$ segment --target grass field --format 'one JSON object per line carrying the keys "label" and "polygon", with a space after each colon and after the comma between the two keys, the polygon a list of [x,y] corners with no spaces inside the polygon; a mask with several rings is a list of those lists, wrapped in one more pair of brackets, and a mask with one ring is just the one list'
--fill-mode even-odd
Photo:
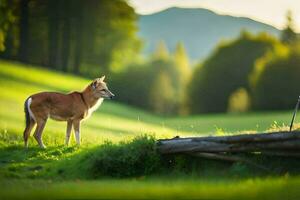
{"label": "grass field", "polygon": [[260,179],[237,181],[203,181],[187,179],[173,180],[163,180],[158,179],[146,180],[126,180],[78,181],[66,182],[53,184],[51,181],[32,180],[10,181],[0,184],[1,188],[5,191],[10,190],[13,185],[15,193],[3,192],[2,196],[5,198],[26,199],[205,199],[262,199],[285,199],[294,200],[299,199],[299,179],[293,178],[269,178],[264,180],[258,180]]}
{"label": "grass field", "polygon": [[201,179],[179,175],[175,175],[171,177],[136,177],[128,179],[121,179],[87,180],[77,171],[71,177],[60,177],[53,173],[57,166],[65,165],[82,154],[89,151],[108,140],[113,142],[126,141],[143,134],[150,134],[158,138],[166,138],[178,135],[183,136],[198,135],[231,134],[242,132],[260,132],[272,128],[277,129],[288,125],[293,111],[260,113],[252,113],[237,115],[228,115],[224,114],[183,117],[167,117],[157,116],[129,106],[123,105],[114,101],[105,101],[98,111],[93,114],[91,118],[82,124],[82,144],[80,148],[73,146],[68,148],[63,146],[64,142],[66,124],[49,120],[43,135],[44,141],[48,148],[44,150],[38,149],[35,141],[30,139],[29,144],[30,148],[26,150],[23,147],[22,134],[24,126],[24,117],[23,108],[24,100],[31,94],[42,91],[55,91],[68,92],[74,90],[82,90],[90,80],[49,71],[42,69],[10,62],[0,61],[0,188],[0,199],[17,198],[21,199],[28,198],[44,199],[48,198],[65,199],[110,199],[178,198],[185,199],[226,199],[230,198],[241,199],[297,199],[300,195],[298,191],[300,184],[300,178],[288,175],[282,176],[258,178],[246,178],[234,180],[227,178],[210,177],[206,179]]}

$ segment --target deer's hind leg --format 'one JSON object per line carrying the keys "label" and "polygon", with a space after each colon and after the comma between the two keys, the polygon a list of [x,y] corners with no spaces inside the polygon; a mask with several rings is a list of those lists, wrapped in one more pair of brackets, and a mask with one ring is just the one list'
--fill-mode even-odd
{"label": "deer's hind leg", "polygon": [[30,134],[32,130],[32,129],[36,123],[35,122],[33,119],[30,119],[30,122],[27,124],[23,134],[25,146],[27,149],[28,145],[28,141]]}
{"label": "deer's hind leg", "polygon": [[47,119],[41,119],[37,120],[37,126],[34,133],[34,137],[38,143],[41,148],[46,148],[46,147],[43,143],[42,138],[42,134],[47,121]]}

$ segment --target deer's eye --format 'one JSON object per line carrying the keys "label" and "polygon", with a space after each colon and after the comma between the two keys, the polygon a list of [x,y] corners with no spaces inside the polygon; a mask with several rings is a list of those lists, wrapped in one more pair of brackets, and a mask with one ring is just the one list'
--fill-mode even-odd
{"label": "deer's eye", "polygon": [[101,91],[105,92],[106,90],[107,89],[102,89],[99,91]]}

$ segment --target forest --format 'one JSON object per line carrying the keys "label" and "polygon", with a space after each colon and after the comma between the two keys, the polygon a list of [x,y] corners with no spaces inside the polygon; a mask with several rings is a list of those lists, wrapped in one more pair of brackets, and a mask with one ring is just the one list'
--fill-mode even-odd
{"label": "forest", "polygon": [[1,0],[0,20],[0,58],[43,67],[52,70],[73,74],[92,79],[104,74],[108,77],[111,87],[117,95],[117,101],[142,108],[151,112],[163,115],[184,115],[204,113],[237,112],[243,112],[261,110],[284,110],[292,108],[300,92],[297,86],[300,67],[300,53],[299,36],[294,30],[292,13],[288,11],[286,17],[286,24],[279,37],[274,36],[265,32],[254,34],[243,29],[238,37],[228,40],[221,40],[207,58],[192,62],[187,54],[184,43],[178,41],[174,51],[170,51],[163,40],[157,42],[156,50],[149,54],[142,54],[147,42],[137,34],[139,29],[137,21],[139,17],[128,3],[122,0],[111,1],[107,0],[59,0]]}

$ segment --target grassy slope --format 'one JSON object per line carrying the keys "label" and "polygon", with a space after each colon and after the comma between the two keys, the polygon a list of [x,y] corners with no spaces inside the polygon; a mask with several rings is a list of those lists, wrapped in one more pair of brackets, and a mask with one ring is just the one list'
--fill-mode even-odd
{"label": "grassy slope", "polygon": [[[262,131],[267,129],[275,121],[279,124],[288,124],[291,117],[291,112],[281,112],[239,115],[206,115],[187,117],[166,118],[155,116],[137,109],[114,102],[105,101],[98,111],[94,113],[90,119],[85,122],[82,127],[82,139],[87,142],[91,142],[109,140],[119,141],[137,134],[146,133],[155,133],[157,137],[170,137],[176,135],[207,134],[215,133],[217,130],[221,129],[226,132],[233,132],[249,130],[254,131]],[[0,122],[1,132],[6,131],[18,135],[22,133],[24,125],[23,101],[31,94],[42,91],[60,91],[65,92],[83,89],[89,80],[72,76],[52,72],[27,66],[0,61]],[[44,136],[49,138],[53,134],[57,135],[56,140],[63,144],[65,123],[49,120],[45,132]]]}
{"label": "grassy slope", "polygon": [[[0,162],[0,184],[4,191],[12,185],[16,186],[17,194],[29,193],[37,188],[41,190],[40,195],[45,193],[43,189],[44,185],[48,185],[54,193],[58,192],[58,196],[63,195],[70,197],[71,191],[81,188],[83,197],[91,191],[95,192],[100,186],[104,188],[96,194],[102,193],[115,198],[126,197],[131,199],[132,195],[138,198],[144,198],[145,192],[154,197],[162,193],[169,197],[175,194],[181,196],[190,191],[193,196],[202,195],[206,197],[214,197],[211,191],[216,189],[215,197],[223,197],[219,195],[230,188],[237,188],[226,194],[230,197],[241,194],[246,195],[245,183],[229,183],[225,181],[218,183],[179,180],[176,183],[165,185],[163,180],[127,181],[114,181],[80,182],[49,183],[43,180],[39,181],[25,180],[11,180],[11,178],[39,178],[48,173],[47,169],[55,167],[55,163],[65,159],[69,159],[80,152],[84,152],[92,146],[103,143],[107,139],[115,142],[131,138],[136,135],[151,133],[159,137],[172,137],[176,135],[186,135],[207,134],[229,132],[236,132],[245,130],[260,131],[267,129],[275,120],[279,124],[288,124],[291,112],[282,112],[239,115],[205,115],[199,116],[166,118],[155,116],[137,109],[114,102],[105,101],[98,111],[94,113],[90,119],[84,122],[82,129],[83,146],[79,149],[75,147],[69,148],[63,147],[65,123],[49,121],[45,130],[44,139],[49,148],[45,150],[36,149],[36,143],[32,138],[30,144],[31,148],[25,151],[22,146],[22,133],[24,125],[23,103],[27,96],[33,93],[46,90],[67,92],[73,90],[80,90],[90,81],[82,78],[51,72],[45,70],[8,62],[0,61]],[[274,184],[279,188],[276,192],[280,192],[289,185],[292,189],[300,183],[296,177],[291,179],[282,177],[265,181],[257,179],[258,187],[252,191],[254,196],[263,188],[269,188]],[[30,182],[29,191],[24,190],[23,186]],[[130,193],[135,190],[140,191],[135,194]],[[62,194],[63,189],[67,190],[66,194]],[[250,183],[251,187],[256,184]],[[125,191],[124,187],[130,189]]]}
{"label": "grassy slope", "polygon": [[[29,67],[22,67],[9,63],[1,62],[0,79],[0,90],[2,91],[0,95],[0,118],[1,122],[0,126],[2,131],[7,131],[14,134],[21,134],[24,127],[23,101],[31,94],[42,91],[59,91],[66,92],[74,90],[80,90],[84,88],[89,81],[85,79],[55,73]],[[109,139],[112,140],[122,140],[129,136],[143,132],[157,132],[163,134],[171,131],[161,126],[158,119],[151,115],[138,110],[128,108],[128,107],[106,101],[97,113],[95,113],[90,119],[86,121],[82,127],[83,143],[95,142],[98,143],[101,141]],[[46,139],[54,134],[58,142],[63,143],[65,127],[65,123],[49,120],[44,135]],[[138,117],[142,118],[151,123],[146,123],[142,121],[138,121]]]}

